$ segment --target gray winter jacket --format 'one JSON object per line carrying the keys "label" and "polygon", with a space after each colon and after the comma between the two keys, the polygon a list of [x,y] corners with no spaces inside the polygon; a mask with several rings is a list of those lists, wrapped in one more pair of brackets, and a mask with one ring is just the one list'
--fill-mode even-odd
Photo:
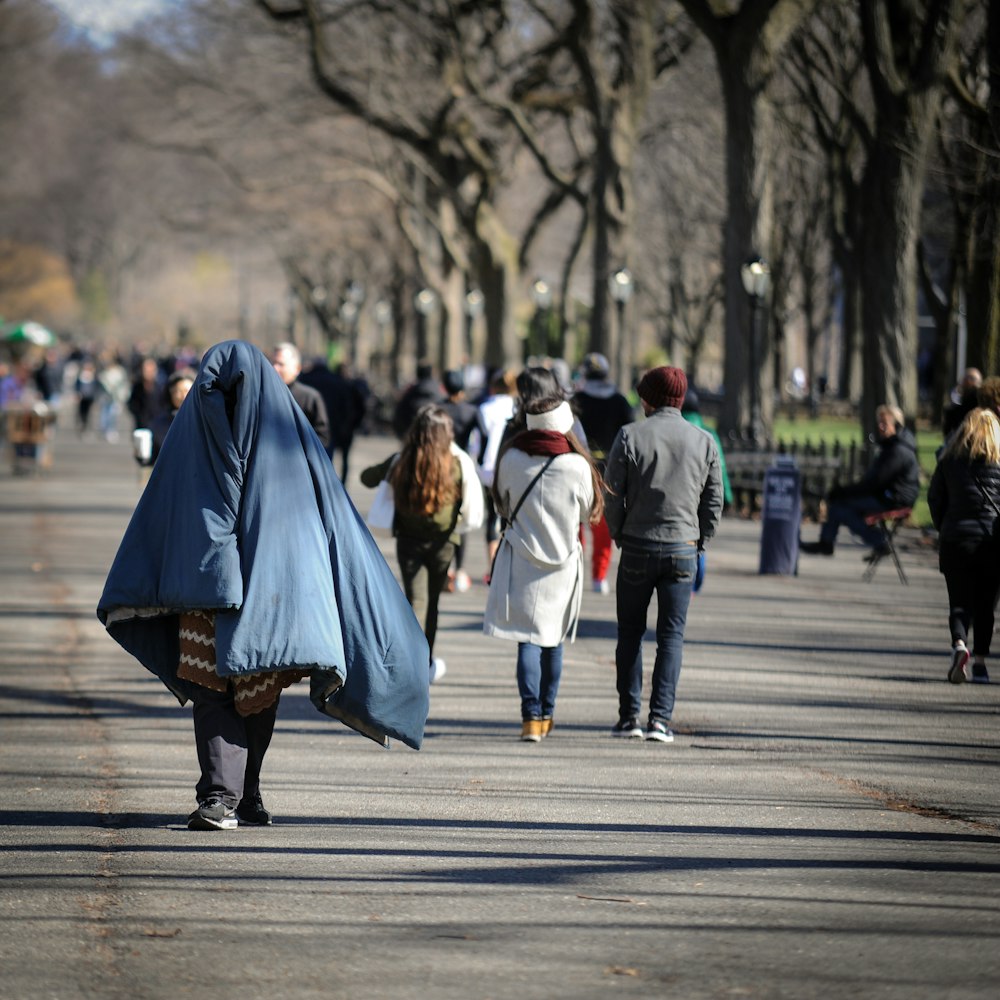
{"label": "gray winter jacket", "polygon": [[624,426],[619,432],[608,455],[605,473],[607,488],[605,514],[612,538],[620,544],[629,538],[640,542],[674,542],[707,540],[714,535],[721,515],[723,501],[718,452],[712,436],[684,420],[678,408],[664,407],[652,412],[646,419]]}

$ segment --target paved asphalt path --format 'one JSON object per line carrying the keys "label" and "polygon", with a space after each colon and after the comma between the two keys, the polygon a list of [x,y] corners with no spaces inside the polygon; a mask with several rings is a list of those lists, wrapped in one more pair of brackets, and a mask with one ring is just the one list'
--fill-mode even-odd
{"label": "paved asphalt path", "polygon": [[[861,583],[863,549],[845,541],[834,558],[804,557],[799,577],[758,576],[759,524],[728,517],[710,551],[706,587],[693,600],[672,745],[614,740],[614,597],[586,593],[579,640],[568,648],[554,733],[541,745],[520,743],[513,645],[481,635],[485,586],[444,597],[439,647],[449,671],[433,692],[425,747],[386,751],[315,712],[300,689],[285,694],[262,786],[276,825],[215,834],[187,832],[196,768],[189,713],[108,637],[93,615],[103,581],[140,489],[127,444],[84,441],[61,429],[48,475],[14,477],[5,459],[0,477],[0,998],[37,998],[487,998],[775,997],[994,998],[1000,995],[1000,686],[949,685],[945,591],[932,551],[911,531],[904,540],[908,588],[884,565],[872,584]],[[355,448],[355,470],[388,454],[391,441],[367,437]],[[470,542],[469,567],[481,579],[486,553],[479,537]],[[363,511],[372,497],[351,476],[348,486]]]}

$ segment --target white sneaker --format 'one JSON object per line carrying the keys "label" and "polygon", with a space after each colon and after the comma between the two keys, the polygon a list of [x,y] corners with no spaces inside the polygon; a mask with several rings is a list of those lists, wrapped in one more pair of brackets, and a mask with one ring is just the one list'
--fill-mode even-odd
{"label": "white sneaker", "polygon": [[455,582],[455,590],[462,593],[467,592],[471,586],[471,580],[467,572],[461,570],[456,573]]}
{"label": "white sneaker", "polygon": [[598,594],[607,595],[610,591],[610,587],[608,581],[606,580],[593,580],[593,591]]}
{"label": "white sneaker", "polygon": [[440,680],[446,673],[446,665],[444,660],[440,658],[435,657],[431,659],[430,668],[430,676],[429,683],[433,684]]}

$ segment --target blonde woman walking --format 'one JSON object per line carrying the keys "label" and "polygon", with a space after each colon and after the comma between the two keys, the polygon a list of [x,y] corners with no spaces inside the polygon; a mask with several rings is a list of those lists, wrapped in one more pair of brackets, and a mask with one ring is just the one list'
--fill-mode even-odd
{"label": "blonde woman walking", "polygon": [[974,638],[971,649],[973,682],[989,683],[986,659],[989,654],[1000,587],[1000,547],[997,536],[1000,513],[1000,421],[991,410],[979,408],[969,412],[947,445],[933,474],[928,491],[928,502],[933,522],[939,533],[939,565],[946,582],[950,608],[949,617],[952,645],[952,657],[947,680],[957,684],[969,679],[968,671],[970,631]]}

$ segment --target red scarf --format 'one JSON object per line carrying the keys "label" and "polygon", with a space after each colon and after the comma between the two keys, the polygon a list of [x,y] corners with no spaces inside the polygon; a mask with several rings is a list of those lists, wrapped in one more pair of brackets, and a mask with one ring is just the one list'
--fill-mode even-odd
{"label": "red scarf", "polygon": [[515,448],[533,456],[551,456],[571,453],[573,450],[565,435],[557,431],[547,430],[527,430],[519,433],[511,440],[511,447]]}

